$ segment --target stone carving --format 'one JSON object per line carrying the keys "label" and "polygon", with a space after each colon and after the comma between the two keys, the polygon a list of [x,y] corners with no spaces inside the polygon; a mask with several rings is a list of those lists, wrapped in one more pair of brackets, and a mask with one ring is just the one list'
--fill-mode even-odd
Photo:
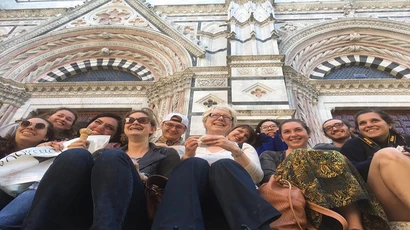
{"label": "stone carving", "polygon": [[110,54],[110,49],[105,47],[106,48],[102,48],[101,51],[101,53],[105,56],[109,56]]}
{"label": "stone carving", "polygon": [[227,86],[227,80],[225,79],[215,78],[211,78],[213,79],[197,79],[196,82],[196,87],[221,87]]}
{"label": "stone carving", "polygon": [[131,13],[127,10],[125,9],[121,9],[116,8],[112,9],[107,9],[100,13],[96,13],[93,19],[94,19],[97,23],[102,24],[121,23],[122,22],[129,19]]}
{"label": "stone carving", "polygon": [[249,75],[251,72],[251,70],[247,68],[240,68],[242,69],[237,69],[238,76],[239,75]]}
{"label": "stone carving", "polygon": [[243,90],[243,92],[248,93],[253,96],[260,98],[266,95],[275,91],[275,90],[259,82]]}
{"label": "stone carving", "polygon": [[214,105],[221,104],[225,101],[216,96],[212,94],[208,94],[208,95],[204,97],[197,101],[195,102],[201,105],[206,108],[208,108]]}

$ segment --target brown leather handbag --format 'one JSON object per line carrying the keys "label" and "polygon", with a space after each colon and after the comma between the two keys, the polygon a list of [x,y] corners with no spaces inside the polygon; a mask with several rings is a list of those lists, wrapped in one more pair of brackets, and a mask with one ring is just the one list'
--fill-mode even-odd
{"label": "brown leather handbag", "polygon": [[270,224],[270,230],[293,230],[298,229],[303,230],[307,229],[311,230],[315,229],[307,220],[305,209],[307,207],[324,215],[329,216],[337,220],[341,223],[343,230],[347,230],[347,221],[339,214],[331,210],[316,204],[306,201],[304,196],[301,190],[294,186],[292,186],[290,182],[286,180],[281,180],[277,181],[273,175],[268,182],[260,186],[258,190],[260,195],[273,206],[282,213],[281,217]]}
{"label": "brown leather handbag", "polygon": [[159,175],[150,175],[145,183],[145,193],[146,197],[147,205],[148,218],[151,220],[154,220],[155,214],[160,203],[161,203],[164,190],[168,180],[166,177]]}

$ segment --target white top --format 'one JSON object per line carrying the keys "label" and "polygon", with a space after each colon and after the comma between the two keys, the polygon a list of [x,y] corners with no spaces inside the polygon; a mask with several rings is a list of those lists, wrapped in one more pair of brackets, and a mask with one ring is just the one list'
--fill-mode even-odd
{"label": "white top", "polygon": [[[249,165],[244,168],[248,172],[255,184],[259,183],[262,179],[263,177],[263,173],[257,152],[256,151],[252,146],[246,143],[244,143],[242,147],[242,150],[246,156],[250,159],[250,161]],[[195,157],[198,157],[206,160],[211,164],[221,159],[230,159],[234,160],[234,158],[230,155],[232,154],[230,151],[224,150],[212,153],[213,152],[208,151],[206,147],[199,147],[196,149],[196,153]]]}

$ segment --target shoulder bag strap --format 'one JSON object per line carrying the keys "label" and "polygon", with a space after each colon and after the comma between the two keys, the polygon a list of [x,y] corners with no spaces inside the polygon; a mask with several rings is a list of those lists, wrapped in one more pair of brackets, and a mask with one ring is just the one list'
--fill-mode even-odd
{"label": "shoulder bag strap", "polygon": [[[343,216],[338,213],[334,211],[319,205],[313,203],[309,201],[306,201],[307,207],[311,209],[312,210],[324,215],[331,217],[335,219],[342,225],[343,229],[343,230],[347,230],[348,228],[348,224],[346,220]],[[308,229],[316,229],[312,227],[309,221],[309,225]]]}
{"label": "shoulder bag strap", "polygon": [[288,202],[289,202],[292,213],[300,229],[300,230],[304,230],[301,225],[298,219],[298,217],[297,217],[293,207],[291,195],[291,190],[292,186],[290,182],[286,180],[280,180],[282,181],[277,183],[286,182],[289,188],[288,191]]}

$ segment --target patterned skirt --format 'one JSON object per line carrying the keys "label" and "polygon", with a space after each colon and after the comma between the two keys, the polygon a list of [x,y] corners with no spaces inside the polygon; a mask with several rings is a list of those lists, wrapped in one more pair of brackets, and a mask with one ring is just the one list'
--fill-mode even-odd
{"label": "patterned skirt", "polygon": [[[276,175],[291,182],[295,186],[302,190],[307,200],[330,209],[335,209],[356,202],[362,214],[362,221],[364,229],[369,230],[383,230],[390,229],[386,216],[381,206],[372,193],[370,193],[368,187],[354,167],[346,157],[337,151],[324,151],[309,149],[296,149],[279,165],[276,171]],[[321,229],[334,229],[326,221],[322,221],[322,215],[311,210],[307,210],[307,217],[314,227]]]}

